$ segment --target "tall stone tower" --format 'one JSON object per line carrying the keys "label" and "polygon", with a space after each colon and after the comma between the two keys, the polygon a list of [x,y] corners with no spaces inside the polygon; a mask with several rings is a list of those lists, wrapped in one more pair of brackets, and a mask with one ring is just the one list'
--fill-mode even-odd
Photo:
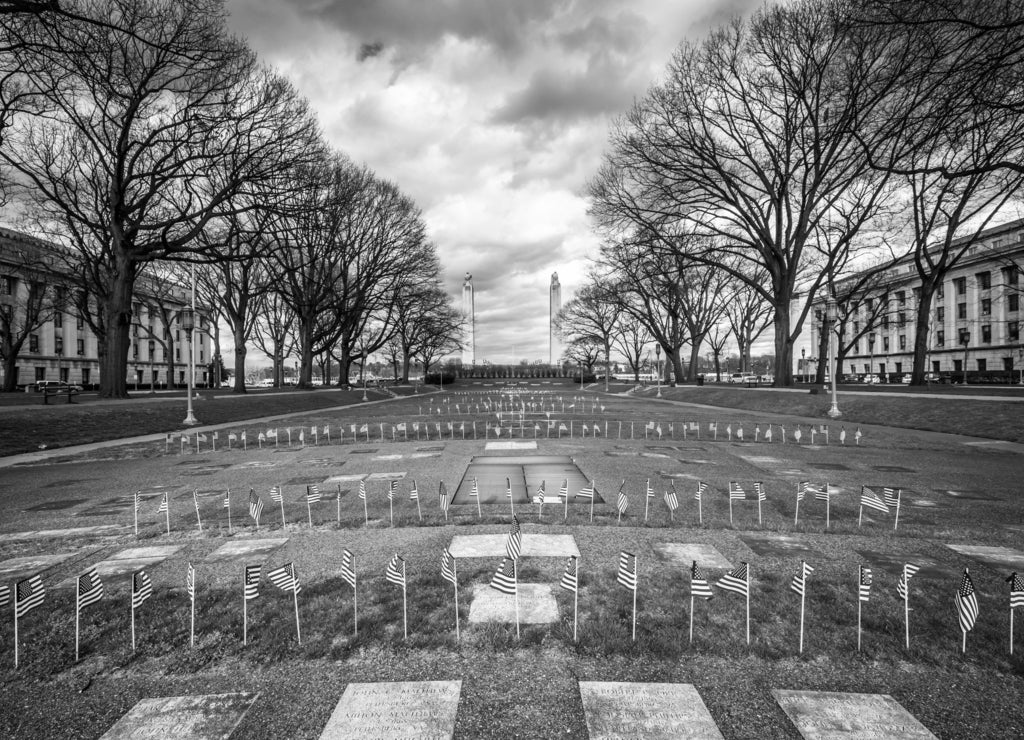
{"label": "tall stone tower", "polygon": [[462,289],[462,310],[464,326],[462,360],[463,366],[471,366],[476,364],[475,355],[475,314],[474,291],[471,274],[467,272],[465,278]]}
{"label": "tall stone tower", "polygon": [[553,365],[558,363],[560,358],[562,349],[559,332],[556,325],[556,320],[561,308],[561,288],[558,277],[557,272],[552,274],[549,295],[549,364]]}

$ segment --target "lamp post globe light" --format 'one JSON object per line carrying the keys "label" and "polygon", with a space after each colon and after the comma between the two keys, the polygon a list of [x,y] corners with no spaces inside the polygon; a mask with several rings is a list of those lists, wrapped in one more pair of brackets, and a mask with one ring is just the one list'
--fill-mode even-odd
{"label": "lamp post globe light", "polygon": [[656,344],[655,348],[656,358],[657,387],[656,398],[662,398],[661,387],[660,389],[661,371],[661,362],[660,358],[661,352],[661,346]]}
{"label": "lamp post globe light", "polygon": [[806,349],[804,346],[801,350],[801,374],[803,382],[807,382],[807,376]]}
{"label": "lamp post globe light", "polygon": [[869,371],[867,381],[871,382],[870,378],[872,377],[873,371],[873,349],[876,336],[874,332],[869,332],[868,336],[869,352]]}
{"label": "lamp post globe light", "polygon": [[837,319],[837,304],[834,296],[829,296],[826,306],[826,317],[828,329],[828,362],[827,367],[831,375],[831,406],[828,412],[829,417],[835,419],[842,415],[837,404],[837,381],[838,369],[835,362],[835,348],[833,344],[835,337],[834,329]]}
{"label": "lamp post globe light", "polygon": [[193,371],[192,358],[193,334],[195,327],[195,315],[194,311],[190,306],[181,310],[181,324],[187,335],[189,347],[189,370],[187,374],[187,414],[182,424],[191,425],[198,424],[198,421],[194,415],[193,410]]}

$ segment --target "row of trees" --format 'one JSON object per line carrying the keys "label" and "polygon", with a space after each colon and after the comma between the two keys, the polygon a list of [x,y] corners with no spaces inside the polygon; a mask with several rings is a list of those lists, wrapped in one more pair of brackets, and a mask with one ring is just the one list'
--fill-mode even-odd
{"label": "row of trees", "polygon": [[138,281],[145,276],[151,286],[186,282],[180,263],[196,264],[203,304],[213,307],[235,336],[236,390],[244,391],[245,344],[252,338],[277,358],[294,352],[302,359],[301,383],[309,384],[315,357],[334,357],[341,362],[344,383],[350,362],[388,345],[407,361],[413,354],[429,360],[457,341],[455,313],[440,287],[438,260],[417,208],[397,187],[327,147],[306,101],[279,73],[262,65],[245,43],[229,34],[222,0],[63,0],[59,3],[18,3],[0,8],[0,158],[8,167],[7,190],[20,200],[35,229],[68,249],[65,270],[76,277],[76,309],[99,339],[101,396],[123,396],[132,327],[140,324],[131,311]]}
{"label": "row of trees", "polygon": [[[970,240],[1024,185],[1024,87],[1024,4],[1021,0],[954,2],[950,0],[803,0],[763,8],[745,20],[737,19],[697,42],[680,45],[660,81],[615,124],[603,166],[590,184],[591,213],[604,241],[593,282],[625,313],[638,318],[683,378],[679,348],[689,345],[691,369],[705,341],[713,348],[723,325],[750,327],[736,336],[741,348],[758,327],[760,311],[736,322],[720,321],[740,300],[767,307],[774,332],[777,386],[792,382],[792,347],[817,300],[854,272],[882,273],[898,259],[910,256],[918,275],[913,382],[923,383],[932,298],[938,286],[966,254]],[[838,296],[843,313],[852,313],[855,290]]]}

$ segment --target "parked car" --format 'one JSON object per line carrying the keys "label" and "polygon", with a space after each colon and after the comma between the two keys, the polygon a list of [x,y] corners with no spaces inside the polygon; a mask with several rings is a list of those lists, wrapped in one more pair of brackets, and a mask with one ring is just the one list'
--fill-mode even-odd
{"label": "parked car", "polygon": [[84,389],[81,385],[71,384],[64,381],[52,380],[36,381],[36,391],[41,392],[45,390],[50,390],[65,391],[70,390],[80,392]]}

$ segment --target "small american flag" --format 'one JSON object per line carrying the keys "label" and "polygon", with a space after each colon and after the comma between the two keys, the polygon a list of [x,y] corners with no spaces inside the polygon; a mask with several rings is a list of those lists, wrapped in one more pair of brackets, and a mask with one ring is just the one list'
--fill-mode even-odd
{"label": "small american flag", "polygon": [[706,579],[705,575],[699,568],[696,562],[693,560],[691,570],[691,595],[695,597],[702,597],[706,599],[711,599],[713,595],[712,590]]}
{"label": "small american flag", "polygon": [[912,564],[905,564],[904,567],[903,572],[897,584],[897,592],[900,598],[905,600],[908,599],[908,587],[910,578],[920,569],[920,567]]}
{"label": "small american flag", "polygon": [[821,487],[817,488],[814,492],[814,496],[816,500],[820,500],[828,502],[830,501],[830,487],[827,482]]}
{"label": "small american flag", "polygon": [[103,596],[103,586],[96,569],[92,568],[86,573],[79,576],[77,580],[77,585],[78,607],[80,609],[97,602],[101,600]]}
{"label": "small american flag", "polygon": [[804,561],[802,561],[801,569],[800,573],[794,576],[791,583],[791,589],[796,593],[802,597],[805,595],[806,583],[807,576],[815,569]]}
{"label": "small american flag", "polygon": [[442,554],[441,561],[441,574],[443,579],[448,581],[457,587],[457,582],[455,558],[451,554],[449,548],[445,547]]}
{"label": "small american flag", "polygon": [[696,491],[694,497],[695,501],[702,501],[703,494],[707,491],[708,487],[707,484],[700,480],[697,485]]}
{"label": "small american flag", "polygon": [[387,581],[400,586],[404,589],[406,586],[406,580],[405,561],[396,553],[389,562],[387,566],[385,575]]}
{"label": "small american flag", "polygon": [[616,506],[619,513],[621,514],[625,512],[628,506],[628,496],[623,492],[624,480],[617,494]]}
{"label": "small american flag", "polygon": [[356,587],[356,574],[354,568],[354,557],[352,552],[344,548],[341,566],[341,576],[344,581],[354,588]]}
{"label": "small american flag", "polygon": [[318,485],[315,484],[307,486],[307,502],[310,504],[320,502],[322,498],[320,490]]}
{"label": "small american flag", "polygon": [[0,607],[6,607],[9,602],[10,598],[10,587],[6,584],[0,584]]}
{"label": "small american flag", "polygon": [[244,569],[243,587],[244,591],[244,600],[248,601],[259,597],[259,584],[261,576],[262,566],[258,565],[246,565]]}
{"label": "small american flag", "polygon": [[168,512],[169,510],[168,496],[167,492],[164,492],[157,513],[161,513]]}
{"label": "small american flag", "polygon": [[230,508],[230,488],[225,491],[223,502],[223,508]]}
{"label": "small american flag", "polygon": [[766,501],[766,493],[764,483],[759,481],[754,483],[754,490],[758,501]]}
{"label": "small american flag", "polygon": [[474,478],[470,492],[470,496],[476,497],[479,496],[479,491],[478,480]]}
{"label": "small american flag", "polygon": [[15,609],[16,617],[21,617],[29,611],[42,603],[45,595],[45,590],[41,578],[38,574],[18,582],[15,587]]}
{"label": "small american flag", "polygon": [[732,591],[744,596],[748,596],[749,586],[749,572],[747,563],[744,562],[738,567],[726,574],[716,582],[717,586],[725,590]]}
{"label": "small american flag", "polygon": [[637,566],[635,554],[624,551],[621,551],[619,559],[617,577],[617,582],[626,588],[636,592],[637,586]]}
{"label": "small american flag", "polygon": [[1010,585],[1010,608],[1013,609],[1019,607],[1024,606],[1024,582],[1015,571],[1006,580]]}
{"label": "small american flag", "polygon": [[513,516],[511,525],[506,540],[506,551],[508,558],[515,560],[520,557],[522,548],[522,532],[517,517]]}
{"label": "small american flag", "polygon": [[358,497],[362,500],[366,500],[366,488],[364,480],[360,480],[358,490]]}
{"label": "small american flag", "polygon": [[545,487],[545,481],[542,481],[533,499],[533,503],[536,503],[542,505],[545,501],[546,494]]}
{"label": "small american flag", "polygon": [[417,482],[413,479],[409,496],[410,500],[414,501],[418,500],[419,496],[418,491]]}
{"label": "small american flag", "polygon": [[276,503],[281,503],[283,499],[282,491],[280,486],[274,486],[270,488],[269,494],[271,499]]}
{"label": "small american flag", "polygon": [[889,514],[889,508],[870,488],[862,485],[860,502],[861,506],[866,507],[884,512]]}
{"label": "small american flag", "polygon": [[195,598],[195,570],[190,561],[187,566],[186,581],[186,591],[189,597],[193,599]]}
{"label": "small american flag", "polygon": [[569,557],[566,566],[565,570],[560,580],[560,587],[571,592],[576,593],[578,589],[578,571],[575,557]]}
{"label": "small american flag", "polygon": [[582,498],[593,499],[595,494],[595,490],[596,488],[595,483],[591,481],[590,485],[582,489],[578,492],[577,496]]}
{"label": "small american flag", "polygon": [[496,590],[502,593],[513,595],[517,593],[517,582],[515,568],[515,561],[504,558],[492,578],[489,585]]}
{"label": "small american flag", "polygon": [[966,567],[955,599],[961,631],[966,632],[973,629],[979,611],[977,598],[972,580]]}
{"label": "small american flag", "polygon": [[132,585],[132,600],[131,605],[133,609],[139,608],[152,594],[152,585],[150,577],[143,569],[133,574]]}
{"label": "small american flag", "polygon": [[446,487],[443,481],[439,484],[439,505],[443,512],[447,512],[449,507],[448,494]]}
{"label": "small american flag", "polygon": [[301,586],[298,579],[294,576],[294,567],[292,563],[288,563],[268,572],[267,577],[273,585],[284,591],[294,592],[296,595],[301,592]]}
{"label": "small american flag", "polygon": [[888,507],[895,507],[899,502],[901,494],[901,489],[899,489],[888,487],[883,487],[883,500]]}
{"label": "small american flag", "polygon": [[677,494],[673,486],[671,490],[667,491],[664,495],[665,502],[670,511],[675,511],[679,505]]}
{"label": "small american flag", "polygon": [[140,507],[141,501],[140,492],[136,491],[134,495],[134,506],[136,511],[138,511]]}
{"label": "small american flag", "polygon": [[252,488],[250,488],[249,497],[249,508],[250,516],[255,520],[258,526],[259,521],[264,505],[262,501]]}
{"label": "small american flag", "polygon": [[859,569],[859,600],[862,602],[868,602],[870,597],[870,592],[872,584],[872,573],[871,568],[862,565]]}
{"label": "small american flag", "polygon": [[655,497],[655,492],[652,486],[649,477],[646,482],[646,498],[649,499]]}
{"label": "small american flag", "polygon": [[729,486],[729,496],[730,500],[745,500],[745,491],[739,483],[734,481],[730,481]]}
{"label": "small american flag", "polygon": [[567,479],[563,479],[563,482],[560,487],[558,495],[560,499],[566,499],[568,496],[568,483]]}
{"label": "small american flag", "polygon": [[389,487],[387,496],[389,501],[393,501],[397,493],[397,481],[393,480],[389,482]]}
{"label": "small american flag", "polygon": [[808,490],[810,490],[810,481],[801,481],[798,483],[797,498],[797,503],[803,500]]}

